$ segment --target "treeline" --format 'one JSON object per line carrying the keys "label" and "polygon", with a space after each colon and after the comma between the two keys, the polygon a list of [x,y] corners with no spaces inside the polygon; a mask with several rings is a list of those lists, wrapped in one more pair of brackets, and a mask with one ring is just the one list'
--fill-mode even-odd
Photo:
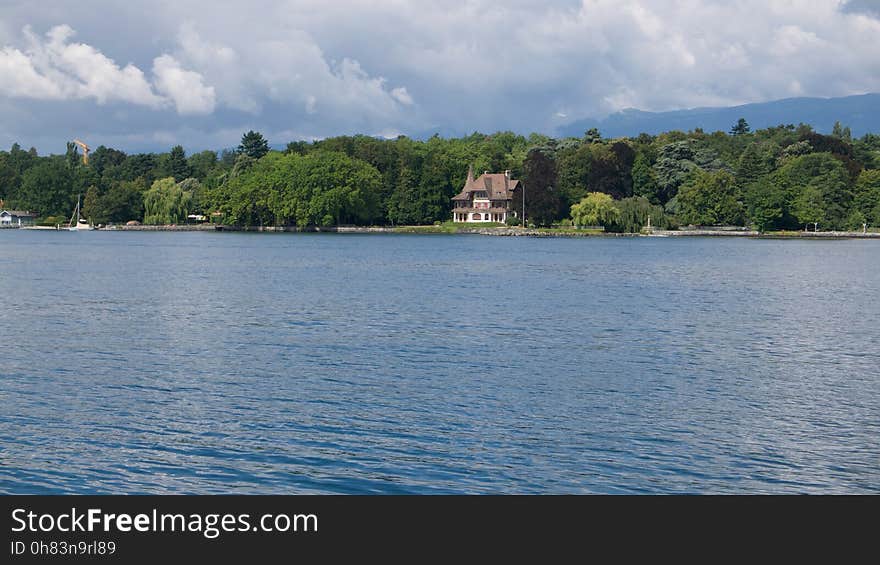
{"label": "treeline", "polygon": [[451,218],[451,198],[462,188],[470,165],[477,171],[508,171],[526,184],[526,218],[538,225],[565,223],[602,226],[611,231],[639,231],[650,217],[654,226],[699,225],[750,225],[762,230],[814,228],[851,229],[880,225],[880,136],[869,134],[857,140],[839,123],[831,135],[821,135],[806,125],[784,125],[752,132],[743,119],[728,132],[674,131],[655,136],[645,134],[632,138],[607,139],[593,129],[580,138],[555,139],[535,133],[527,137],[508,132],[444,139],[436,136],[421,142],[403,136],[391,140],[362,136],[343,136],[312,142],[292,142],[282,151],[273,151],[259,132],[245,133],[239,147],[219,152],[207,151],[187,156],[180,145],[165,153],[130,154],[102,146],[91,152],[85,166],[75,145],[69,144],[65,155],[39,156],[16,145],[0,154],[0,195],[2,207],[38,211],[45,222],[59,221],[69,216],[78,195],[83,195],[83,215],[95,223],[121,223],[132,220],[161,224],[185,222],[188,214],[201,214],[229,224],[250,225],[430,224]]}

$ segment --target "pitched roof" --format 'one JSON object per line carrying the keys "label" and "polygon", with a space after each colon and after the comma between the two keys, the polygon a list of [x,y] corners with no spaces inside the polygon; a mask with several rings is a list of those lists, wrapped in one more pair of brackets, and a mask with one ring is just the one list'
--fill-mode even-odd
{"label": "pitched roof", "polygon": [[485,191],[490,200],[507,200],[512,198],[514,191],[521,185],[519,180],[509,178],[508,173],[485,173],[481,175],[476,179],[473,179],[472,170],[469,170],[468,178],[461,192],[452,199],[455,200],[471,200],[470,193],[477,191]]}
{"label": "pitched roof", "polygon": [[28,211],[8,210],[1,211],[10,215],[20,217],[36,217],[37,215],[36,213]]}

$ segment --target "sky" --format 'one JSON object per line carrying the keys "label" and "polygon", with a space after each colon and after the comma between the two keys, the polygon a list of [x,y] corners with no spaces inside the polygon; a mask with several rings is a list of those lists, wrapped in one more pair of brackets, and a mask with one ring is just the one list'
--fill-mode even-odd
{"label": "sky", "polygon": [[598,118],[625,108],[659,111],[707,106],[727,106],[799,96],[834,97],[880,91],[880,0],[332,0],[227,1],[223,0],[0,0],[0,148],[16,142],[44,153],[64,153],[66,141],[76,138],[129,151],[165,151],[179,142],[190,152],[236,146],[244,131],[260,130],[274,147],[295,140],[359,133],[385,137],[503,131],[552,133],[559,126],[583,118]]}

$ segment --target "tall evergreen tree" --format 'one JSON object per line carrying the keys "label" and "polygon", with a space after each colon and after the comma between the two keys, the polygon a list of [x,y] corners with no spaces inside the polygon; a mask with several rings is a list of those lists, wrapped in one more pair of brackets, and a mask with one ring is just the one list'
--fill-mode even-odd
{"label": "tall evergreen tree", "polygon": [[735,125],[731,129],[730,133],[735,136],[747,134],[751,132],[751,128],[745,118],[740,118]]}
{"label": "tall evergreen tree", "polygon": [[742,188],[749,186],[765,175],[770,173],[772,169],[772,163],[767,154],[761,150],[757,143],[750,143],[743,152],[740,157],[736,172],[736,176],[737,184]]}
{"label": "tall evergreen tree", "polygon": [[185,152],[182,146],[176,145],[170,150],[168,167],[170,175],[174,178],[176,182],[179,182],[190,176],[190,168],[186,158]]}
{"label": "tall evergreen tree", "polygon": [[238,152],[246,155],[254,159],[258,159],[269,153],[269,148],[267,140],[259,133],[252,130],[245,133],[242,137],[241,142],[238,148]]}

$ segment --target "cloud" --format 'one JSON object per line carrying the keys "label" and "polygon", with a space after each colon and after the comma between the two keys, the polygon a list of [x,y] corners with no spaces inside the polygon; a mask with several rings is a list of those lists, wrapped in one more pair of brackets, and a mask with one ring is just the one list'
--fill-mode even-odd
{"label": "cloud", "polygon": [[153,70],[157,90],[172,101],[180,115],[193,114],[208,114],[214,111],[215,105],[215,92],[213,87],[204,85],[202,76],[198,73],[181,68],[180,63],[170,55],[163,55],[154,59]]}
{"label": "cloud", "polygon": [[90,45],[69,41],[75,34],[74,30],[65,24],[51,28],[47,33],[45,40],[37,35],[27,26],[24,31],[28,46],[25,53],[34,70],[41,79],[52,84],[54,89],[62,98],[94,98],[100,105],[110,101],[122,101],[157,108],[163,104],[162,98],[156,95],[141,70],[131,64],[121,67]]}
{"label": "cloud", "polygon": [[395,99],[402,104],[407,105],[411,105],[414,103],[413,99],[405,87],[399,87],[391,90],[390,95]]}
{"label": "cloud", "polygon": [[64,95],[61,88],[48,78],[38,72],[29,56],[17,49],[6,47],[0,50],[0,90],[8,96],[19,97],[30,97],[38,99],[63,99]]}
{"label": "cloud", "polygon": [[328,58],[315,39],[307,31],[287,29],[284,34],[269,34],[232,45],[226,43],[236,36],[229,36],[206,39],[195,25],[186,22],[178,33],[179,48],[175,56],[201,71],[216,88],[218,104],[259,116],[268,106],[293,120],[305,120],[316,132],[326,134],[349,123],[368,131],[377,127],[396,126],[402,121],[401,106],[412,106],[413,99],[404,86],[389,87],[384,77],[371,75],[356,58],[344,57],[338,60]]}
{"label": "cloud", "polygon": [[[550,131],[564,121],[599,116],[628,107],[657,111],[700,106],[722,106],[799,96],[843,96],[880,90],[880,13],[877,0],[740,0],[731,3],[714,0],[497,0],[390,0],[385,2],[298,0],[253,0],[244,11],[239,4],[208,1],[96,0],[88,15],[72,3],[56,3],[50,12],[27,0],[5,0],[0,22],[0,100],[0,121],[11,135],[28,135],[49,106],[60,108],[75,101],[122,106],[119,114],[95,122],[95,136],[115,136],[140,127],[131,139],[154,140],[153,131],[176,132],[197,143],[253,128],[278,137],[296,134],[305,138],[360,132],[369,134],[492,131]],[[9,32],[27,25],[51,31],[41,38],[27,32],[23,39]],[[60,123],[43,122],[45,129],[68,127],[69,118],[59,111]],[[91,45],[72,41],[72,28],[78,29]]]}
{"label": "cloud", "polygon": [[122,67],[94,47],[87,44],[72,42],[75,31],[68,25],[60,25],[50,28],[44,38],[35,34],[30,27],[25,27],[23,33],[28,46],[22,50],[7,45],[0,52],[0,87],[7,96],[43,100],[69,100],[92,99],[101,105],[111,102],[129,103],[157,110],[170,105],[175,106],[180,114],[204,113],[213,111],[213,88],[204,86],[200,74],[182,69],[173,57],[165,55],[155,58],[154,65],[155,85],[150,82],[139,68],[132,64]]}

